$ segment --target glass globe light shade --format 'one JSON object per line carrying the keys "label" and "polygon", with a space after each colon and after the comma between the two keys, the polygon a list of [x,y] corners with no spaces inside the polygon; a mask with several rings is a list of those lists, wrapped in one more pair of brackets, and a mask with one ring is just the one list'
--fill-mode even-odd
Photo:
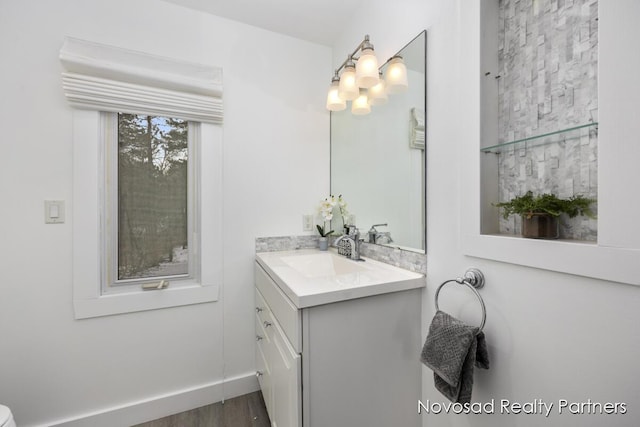
{"label": "glass globe light shade", "polygon": [[363,89],[360,89],[358,97],[352,102],[352,106],[351,111],[354,115],[364,115],[370,113],[371,109],[369,104],[367,95],[367,91]]}
{"label": "glass globe light shade", "polygon": [[399,56],[394,56],[389,63],[385,75],[385,81],[387,93],[391,94],[395,94],[404,92],[408,89],[407,72],[403,59]]}
{"label": "glass globe light shade", "polygon": [[356,64],[356,83],[358,87],[365,88],[369,88],[374,86],[379,82],[378,61],[374,54],[373,47],[369,48],[364,48]]}
{"label": "glass globe light shade", "polygon": [[356,83],[356,74],[354,66],[347,65],[344,70],[341,76],[340,76],[338,96],[343,100],[352,100],[356,99],[359,95],[359,89]]}
{"label": "glass globe light shade", "polygon": [[346,101],[342,99],[338,96],[339,88],[339,79],[334,79],[329,87],[327,97],[326,108],[331,111],[340,111],[346,109]]}
{"label": "glass globe light shade", "polygon": [[380,75],[378,84],[368,89],[368,94],[369,104],[372,106],[383,105],[388,101],[388,97],[386,92],[385,81],[381,78],[382,74],[380,71]]}

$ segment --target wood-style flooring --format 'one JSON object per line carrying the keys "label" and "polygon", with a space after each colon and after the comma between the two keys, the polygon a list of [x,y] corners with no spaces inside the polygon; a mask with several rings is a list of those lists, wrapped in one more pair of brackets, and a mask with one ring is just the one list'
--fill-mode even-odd
{"label": "wood-style flooring", "polygon": [[133,427],[270,427],[270,422],[261,392],[257,391],[249,394],[226,400],[224,404],[220,402],[173,415],[160,419],[137,425]]}

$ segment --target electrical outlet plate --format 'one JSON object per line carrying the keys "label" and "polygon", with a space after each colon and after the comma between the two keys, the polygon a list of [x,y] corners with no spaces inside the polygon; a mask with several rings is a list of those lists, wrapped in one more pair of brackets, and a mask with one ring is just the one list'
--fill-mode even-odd
{"label": "electrical outlet plate", "polygon": [[313,231],[313,225],[314,227],[313,220],[313,215],[303,215],[303,231]]}

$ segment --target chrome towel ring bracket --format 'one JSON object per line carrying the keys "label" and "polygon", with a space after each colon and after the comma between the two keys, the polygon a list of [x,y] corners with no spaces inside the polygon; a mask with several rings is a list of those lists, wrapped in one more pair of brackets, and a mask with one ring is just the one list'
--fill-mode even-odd
{"label": "chrome towel ring bracket", "polygon": [[461,284],[466,281],[470,284],[477,289],[484,287],[485,283],[485,279],[483,273],[479,270],[475,268],[469,268],[464,274],[463,278],[457,278],[456,281]]}
{"label": "chrome towel ring bracket", "polygon": [[482,320],[478,330],[478,333],[483,330],[486,320],[486,309],[485,304],[480,294],[477,290],[483,287],[485,283],[484,276],[481,271],[475,268],[469,268],[462,277],[447,280],[438,287],[435,293],[435,307],[437,312],[439,310],[438,301],[438,297],[441,290],[446,283],[454,282],[465,285],[474,292],[480,303],[482,308]]}

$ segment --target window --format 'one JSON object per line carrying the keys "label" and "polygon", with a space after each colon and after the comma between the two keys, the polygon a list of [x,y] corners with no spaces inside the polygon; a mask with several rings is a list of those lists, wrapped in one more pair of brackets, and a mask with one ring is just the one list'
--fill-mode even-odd
{"label": "window", "polygon": [[[174,259],[188,260],[185,274],[184,263],[172,263],[173,249],[179,246],[178,237],[172,236],[168,245],[173,247],[156,258],[156,270],[152,266],[135,273],[125,262],[119,263],[117,253],[118,208],[114,178],[118,179],[118,114],[87,110],[73,109],[74,162],[73,199],[73,293],[75,318],[79,319],[217,301],[222,280],[222,171],[222,128],[215,124],[190,122],[186,126],[188,146],[186,152],[187,174],[192,180],[186,184],[187,234],[185,252],[180,252]],[[158,283],[165,279],[171,284],[163,290],[143,290],[141,285]],[[159,192],[161,197],[167,196],[158,182],[152,181],[154,190]],[[149,222],[164,230],[166,219],[157,219]],[[135,127],[143,127],[146,116],[141,117]],[[118,276],[120,263],[125,274]],[[168,271],[167,266],[172,264],[177,270]],[[157,129],[158,135],[169,130]],[[108,203],[109,199],[116,198],[116,203]],[[121,120],[135,120],[130,116]],[[138,166],[145,164],[142,160]]]}
{"label": "window", "polygon": [[199,252],[196,247],[199,233],[198,214],[199,197],[198,188],[197,124],[180,119],[159,116],[119,113],[105,113],[105,142],[104,197],[103,264],[102,293],[124,292],[144,285],[152,287],[167,283],[174,287],[199,279]]}
{"label": "window", "polygon": [[[73,112],[73,300],[76,319],[86,318],[216,301],[222,281],[222,125],[223,114],[222,91],[222,69],[211,65],[192,63],[78,39],[66,38],[60,52],[62,87]],[[171,285],[160,290],[142,290],[165,280]]]}

